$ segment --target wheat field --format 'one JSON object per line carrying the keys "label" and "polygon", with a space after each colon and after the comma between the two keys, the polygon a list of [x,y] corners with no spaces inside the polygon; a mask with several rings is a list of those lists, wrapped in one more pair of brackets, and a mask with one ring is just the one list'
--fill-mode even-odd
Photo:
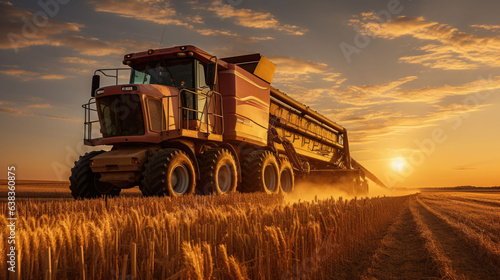
{"label": "wheat field", "polygon": [[177,199],[128,197],[83,201],[60,201],[54,202],[34,199],[18,203],[18,246],[20,246],[22,279],[107,279],[204,279],[273,279],[296,276],[321,278],[321,270],[334,259],[340,261],[356,258],[363,240],[368,238],[392,219],[403,206],[409,197],[360,199],[346,200],[333,198],[292,204],[285,204],[281,195],[272,196],[261,194],[234,194],[218,197],[187,196]]}
{"label": "wheat field", "polygon": [[[80,201],[52,201],[32,198],[18,202],[17,244],[21,258],[19,275],[8,275],[5,262],[1,263],[2,278],[37,279],[351,279],[355,278],[368,279],[495,279],[500,267],[500,218],[498,214],[500,195],[452,193],[430,193],[401,196],[345,199],[331,198],[289,203],[281,195],[247,194],[235,194],[220,196],[187,196],[174,199],[166,197],[158,198],[126,197]],[[5,229],[7,221],[3,214],[0,226]],[[3,241],[1,251],[7,251]],[[5,230],[2,239],[7,239]]]}

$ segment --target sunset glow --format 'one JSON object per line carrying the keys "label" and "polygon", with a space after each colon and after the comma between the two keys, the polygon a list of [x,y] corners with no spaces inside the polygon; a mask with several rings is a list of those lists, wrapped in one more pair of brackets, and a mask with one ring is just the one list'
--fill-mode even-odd
{"label": "sunset glow", "polygon": [[393,170],[399,172],[403,171],[403,170],[405,167],[406,163],[404,159],[402,158],[395,158],[394,160],[393,158],[391,165]]}
{"label": "sunset glow", "polygon": [[[498,16],[500,2],[491,0],[470,2],[444,1],[317,1],[313,6],[301,1],[231,1],[103,0],[99,1],[60,1],[68,3],[49,7],[39,6],[45,1],[0,1],[0,80],[2,87],[0,99],[2,166],[17,165],[19,179],[68,180],[71,168],[78,157],[91,149],[83,145],[83,104],[89,101],[92,75],[95,69],[123,67],[123,55],[153,49],[184,45],[194,45],[220,58],[260,52],[278,66],[271,85],[348,129],[351,156],[391,187],[426,187],[467,185],[486,186],[500,185],[500,125],[500,30]],[[125,74],[120,82],[128,82]]]}

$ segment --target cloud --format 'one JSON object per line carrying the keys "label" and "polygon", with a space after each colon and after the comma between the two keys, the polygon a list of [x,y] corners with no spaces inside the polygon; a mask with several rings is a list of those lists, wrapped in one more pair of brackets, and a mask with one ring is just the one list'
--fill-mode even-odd
{"label": "cloud", "polygon": [[19,9],[9,2],[0,1],[0,12],[2,15],[0,22],[2,26],[0,30],[0,49],[24,48],[26,47],[40,45],[56,45],[59,43],[52,40],[56,35],[63,34],[69,32],[77,32],[84,26],[76,23],[62,22],[51,19],[47,19],[46,23],[42,20],[40,20],[42,24],[36,24],[32,21],[34,16],[32,12]]}
{"label": "cloud", "polygon": [[56,74],[44,74],[42,73],[25,70],[14,68],[12,69],[8,69],[0,70],[0,73],[19,79],[26,81],[35,80],[35,79],[48,80],[59,80],[63,79],[72,78],[72,76]]}
{"label": "cloud", "polygon": [[34,72],[25,70],[17,69],[7,69],[5,70],[0,70],[0,73],[2,73],[10,76],[22,78],[38,76],[41,74]]}
{"label": "cloud", "polygon": [[27,108],[50,108],[53,106],[51,105],[46,103],[44,104],[32,104],[27,106]]}
{"label": "cloud", "polygon": [[65,121],[80,122],[82,123],[84,120],[81,118],[74,118],[61,116],[47,115],[40,115],[40,116],[52,119]]}
{"label": "cloud", "polygon": [[[47,103],[39,103],[24,105],[19,105],[15,103],[11,102],[0,101],[0,113],[3,113],[15,116],[31,117],[35,117],[39,118],[40,117],[60,120],[71,121],[76,121],[80,122],[84,121],[80,118],[75,118],[53,115],[48,115],[44,113],[44,109],[48,109],[52,108],[52,105]],[[40,109],[36,111],[36,112],[32,109]]]}
{"label": "cloud", "polygon": [[495,30],[500,30],[500,25],[486,25],[482,24],[482,25],[477,24],[475,25],[471,25],[471,27],[484,29],[487,30],[492,30],[497,31]]}
{"label": "cloud", "polygon": [[60,75],[54,74],[48,74],[46,75],[42,75],[41,74],[40,79],[45,80],[60,80],[70,78],[73,76]]}
{"label": "cloud", "polygon": [[[347,78],[343,78],[340,73],[335,73],[331,75],[319,72],[316,76],[323,76],[322,80],[330,82],[327,87],[319,87],[313,88],[305,86],[302,81],[312,79],[311,75],[307,72],[303,73],[296,73],[287,80],[288,83],[283,84],[288,92],[303,103],[322,104],[333,102],[343,107],[350,106],[364,106],[390,103],[409,102],[406,98],[398,97],[397,94],[402,91],[401,86],[417,79],[417,76],[409,76],[401,78],[397,80],[379,84],[365,85],[343,85]],[[301,84],[296,82],[301,80]]]}
{"label": "cloud", "polygon": [[[344,84],[345,78],[338,73],[334,73],[327,64],[279,56],[269,56],[270,60],[278,65],[277,81],[284,91],[297,100],[304,103],[323,114],[330,119],[347,128],[350,133],[352,143],[365,144],[378,141],[392,137],[399,137],[411,130],[442,125],[450,120],[452,126],[461,118],[465,118],[468,114],[486,109],[489,105],[487,100],[494,91],[500,88],[500,76],[479,77],[473,81],[457,85],[444,85],[412,88],[419,77],[413,75],[386,82],[375,84],[348,85]],[[313,81],[320,80],[327,82],[326,87],[318,87]],[[445,98],[453,96],[464,96],[460,101]]]}
{"label": "cloud", "polygon": [[391,96],[397,99],[409,101],[432,103],[437,103],[441,101],[446,97],[453,96],[462,96],[474,93],[488,92],[491,93],[500,88],[500,76],[493,77],[491,74],[488,78],[480,77],[477,80],[460,85],[453,86],[447,85],[431,86],[415,89],[411,89],[394,92],[390,92]]}
{"label": "cloud", "polygon": [[457,118],[464,118],[469,114],[483,110],[492,105],[486,104],[474,105],[466,106],[462,104],[456,104],[429,106],[421,106],[417,109],[409,104],[401,104],[397,108],[389,104],[383,104],[381,105],[372,105],[361,107],[351,107],[331,110],[326,116],[346,127],[352,137],[348,138],[351,142],[359,144],[366,144],[393,136],[397,137],[406,133],[411,130],[442,125],[453,126]]}
{"label": "cloud", "polygon": [[95,6],[95,10],[99,12],[104,12],[117,14],[122,17],[128,18],[132,18],[145,21],[149,21],[164,25],[172,25],[188,27],[193,26],[188,23],[191,22],[195,22],[199,23],[202,22],[201,17],[194,17],[192,21],[188,18],[181,19],[176,10],[174,9],[169,1],[147,0],[138,1],[132,0],[105,0],[101,1],[92,1],[91,3]]}
{"label": "cloud", "polygon": [[451,96],[464,96],[469,94],[487,92],[484,94],[491,94],[496,90],[500,89],[500,76],[494,76],[490,75],[489,77],[479,77],[473,81],[459,85],[448,85],[430,86],[412,89],[404,89],[401,87],[417,79],[417,76],[407,76],[394,81],[372,85],[351,85],[336,89],[325,89],[322,97],[329,96],[340,103],[360,106],[381,104],[384,103],[413,103],[436,104]]}
{"label": "cloud", "polygon": [[66,47],[71,48],[84,55],[99,56],[103,56],[113,54],[122,54],[124,50],[120,43],[112,43],[101,40],[97,38],[88,38],[74,34],[81,31],[84,25],[76,23],[58,21],[50,18],[45,21],[38,17],[38,22],[33,20],[34,16],[32,12],[17,8],[12,3],[0,1],[0,14],[2,14],[0,21],[1,28],[0,31],[0,49],[11,49],[16,51],[33,46],[45,46]]}
{"label": "cloud", "polygon": [[[360,29],[362,34],[377,38],[392,39],[404,37],[410,37],[422,41],[425,45],[415,48],[425,54],[401,57],[400,61],[406,63],[419,64],[428,67],[449,70],[454,70],[477,69],[481,67],[500,67],[500,36],[496,35],[478,35],[464,32],[450,25],[426,20],[424,17],[399,16],[386,22],[378,23],[383,21],[372,13],[364,13],[359,16],[355,16],[350,20],[350,24]],[[476,25],[474,27],[481,27],[489,30],[496,29],[496,26]]]}
{"label": "cloud", "polygon": [[341,74],[333,71],[327,64],[285,56],[274,55],[276,56],[269,56],[270,60],[277,65],[275,78],[273,84],[276,84],[288,87],[293,87],[295,88],[305,83],[312,83],[315,77],[327,82],[342,83],[345,79],[340,78]]}
{"label": "cloud", "polygon": [[335,93],[338,97],[338,101],[344,103],[348,104],[361,105],[367,105],[380,104],[383,100],[390,101],[395,101],[394,94],[401,91],[401,86],[417,79],[417,76],[407,76],[397,80],[375,85],[350,85],[336,91]]}
{"label": "cloud", "polygon": [[99,64],[99,62],[95,60],[81,58],[79,57],[63,57],[59,60],[65,63],[75,64],[86,65],[95,65]]}
{"label": "cloud", "polygon": [[110,13],[127,18],[132,18],[137,20],[153,22],[158,24],[180,26],[204,36],[214,36],[218,35],[223,36],[234,37],[242,41],[248,41],[252,42],[256,41],[269,40],[274,38],[268,36],[256,37],[248,37],[242,36],[235,32],[229,30],[208,28],[201,15],[185,15],[180,13],[175,9],[170,1],[162,0],[145,0],[141,1],[129,0],[122,1],[114,0],[103,0],[101,1],[92,1],[96,11]]}
{"label": "cloud", "polygon": [[268,12],[260,12],[249,9],[237,9],[232,5],[224,4],[222,0],[217,0],[212,3],[208,10],[213,12],[222,19],[232,19],[235,24],[245,27],[259,29],[269,29],[283,32],[294,35],[304,35],[308,30],[304,28],[294,25],[280,23],[276,16]]}
{"label": "cloud", "polygon": [[109,42],[101,40],[97,38],[87,38],[82,36],[74,35],[67,36],[58,39],[58,43],[61,46],[65,46],[70,47],[74,49],[83,55],[92,56],[105,56],[113,54],[117,54],[119,55],[124,54],[125,50],[123,42]]}
{"label": "cloud", "polygon": [[5,107],[1,106],[0,107],[0,112],[9,114],[13,115],[22,116],[34,116],[34,114],[33,113],[29,113],[22,110],[18,108]]}

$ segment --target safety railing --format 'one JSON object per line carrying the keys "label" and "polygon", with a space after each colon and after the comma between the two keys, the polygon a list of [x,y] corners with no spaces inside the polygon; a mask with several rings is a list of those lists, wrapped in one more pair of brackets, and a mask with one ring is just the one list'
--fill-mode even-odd
{"label": "safety railing", "polygon": [[[162,131],[176,130],[180,129],[195,130],[209,134],[213,133],[222,135],[224,131],[223,110],[222,97],[220,93],[212,91],[206,93],[199,90],[192,90],[184,89],[179,92],[180,95],[166,96],[161,99],[166,99],[166,102],[162,102],[162,112],[161,125]],[[84,140],[87,141],[95,140],[92,135],[95,128],[94,124],[99,122],[97,115],[98,112],[95,98],[91,98],[88,102],[82,105],[85,111],[84,124]],[[182,100],[190,93],[192,98],[196,98],[198,104],[204,104],[202,108],[194,109],[182,104]],[[179,111],[177,117],[172,120],[170,109]],[[190,121],[196,121],[200,124],[190,125]],[[176,121],[172,127],[171,121]]]}
{"label": "safety railing", "polygon": [[[204,92],[200,90],[182,89],[177,96],[165,96],[166,102],[165,106],[162,106],[162,115],[166,117],[166,131],[170,130],[171,115],[170,108],[177,109],[173,105],[175,104],[173,99],[177,98],[177,106],[178,110],[177,121],[177,125],[174,129],[179,129],[194,130],[207,133],[207,135],[211,133],[224,134],[223,110],[222,97],[220,93],[214,91]],[[196,100],[196,104],[204,104],[202,108],[191,108],[182,100],[188,100],[189,95],[194,100]],[[191,121],[196,121],[195,127],[191,126]],[[205,127],[207,131],[202,131]],[[162,128],[164,127],[162,123]]]}
{"label": "safety railing", "polygon": [[93,139],[92,136],[92,131],[93,127],[91,126],[95,123],[98,123],[99,121],[98,119],[94,120],[92,120],[92,115],[91,117],[92,112],[96,112],[94,113],[97,114],[97,110],[95,98],[90,98],[92,99],[89,99],[88,103],[82,105],[82,108],[84,108],[85,115],[84,120],[84,139],[85,141],[89,141]]}

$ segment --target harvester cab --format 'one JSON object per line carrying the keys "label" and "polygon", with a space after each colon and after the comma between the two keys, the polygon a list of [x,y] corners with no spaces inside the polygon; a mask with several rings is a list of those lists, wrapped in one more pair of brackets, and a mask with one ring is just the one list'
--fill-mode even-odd
{"label": "harvester cab", "polygon": [[[215,86],[216,74],[214,67],[215,63],[208,61],[203,62],[193,56],[193,52],[178,52],[175,57],[155,53],[152,49],[145,53],[125,55],[124,63],[132,68],[108,69],[100,69],[96,71],[92,81],[92,99],[83,107],[87,110],[85,124],[85,143],[91,145],[142,142],[158,143],[163,140],[162,131],[184,129],[202,132],[208,134],[222,135],[222,124],[220,118],[222,111],[220,94],[212,90]],[[100,77],[99,73],[107,77],[115,78],[116,86],[100,87]],[[130,77],[129,84],[118,85],[119,71],[130,70]],[[91,124],[100,123],[102,138],[92,138],[93,129]],[[89,119],[92,111],[97,113],[99,121]]]}

